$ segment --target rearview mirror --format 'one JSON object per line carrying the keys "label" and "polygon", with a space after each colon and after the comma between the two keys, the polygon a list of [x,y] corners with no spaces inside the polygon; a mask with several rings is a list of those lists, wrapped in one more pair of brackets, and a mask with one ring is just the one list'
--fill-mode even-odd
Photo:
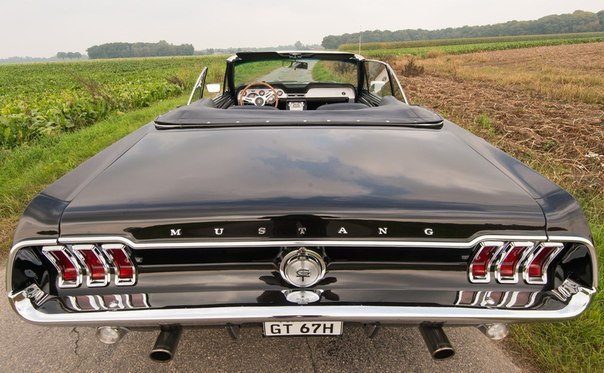
{"label": "rearview mirror", "polygon": [[212,84],[207,84],[206,87],[208,92],[211,93],[219,93],[221,88],[221,85],[218,83],[214,83]]}

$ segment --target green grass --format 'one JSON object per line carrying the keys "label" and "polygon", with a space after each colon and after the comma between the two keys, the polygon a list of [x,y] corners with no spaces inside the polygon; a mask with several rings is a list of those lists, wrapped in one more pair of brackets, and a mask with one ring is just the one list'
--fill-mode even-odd
{"label": "green grass", "polygon": [[313,66],[312,73],[313,81],[324,82],[348,83],[354,85],[358,84],[358,79],[355,65],[349,63],[334,61],[319,61]]}
{"label": "green grass", "polygon": [[288,65],[289,61],[285,60],[270,60],[266,61],[256,61],[237,64],[235,68],[235,86],[238,87],[242,85],[246,85],[258,80],[259,79],[273,71]]}
{"label": "green grass", "polygon": [[146,108],[124,114],[112,114],[106,119],[93,125],[75,132],[41,139],[33,144],[27,145],[11,150],[0,150],[0,231],[7,232],[7,237],[1,237],[0,248],[0,253],[8,248],[15,222],[31,199],[48,185],[87,159],[126,135],[152,120],[158,115],[186,102],[186,96],[180,96],[158,102]]}
{"label": "green grass", "polygon": [[[542,323],[526,325],[517,325],[513,327],[512,337],[517,346],[528,355],[532,355],[534,363],[545,371],[556,371],[571,372],[584,371],[589,372],[604,371],[604,293],[599,291],[588,309],[578,319],[559,323]],[[604,221],[590,224],[598,254],[600,271],[599,280],[600,288],[604,283],[604,274],[601,269],[604,268]]]}
{"label": "green grass", "polygon": [[[479,52],[513,49],[572,44],[604,42],[604,35],[602,36],[580,38],[558,39],[530,40],[507,41],[503,42],[477,43],[458,44],[448,45],[440,45],[417,47],[391,48],[363,49],[361,53],[366,57],[385,59],[401,56],[417,56],[423,58],[447,54],[465,54]],[[358,51],[358,45],[356,50]]]}
{"label": "green grass", "polygon": [[101,60],[78,62],[62,62],[9,65],[0,65],[0,148],[14,148],[39,138],[76,130],[101,120],[113,112],[123,112],[147,106],[159,100],[180,95],[190,90],[203,66],[209,66],[207,82],[222,82],[221,77],[224,71],[224,57],[218,56],[204,57],[177,57],[134,59]]}

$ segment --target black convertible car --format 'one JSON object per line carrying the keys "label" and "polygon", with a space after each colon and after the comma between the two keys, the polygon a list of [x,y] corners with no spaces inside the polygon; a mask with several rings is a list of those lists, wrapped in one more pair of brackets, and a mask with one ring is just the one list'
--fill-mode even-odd
{"label": "black convertible car", "polygon": [[308,52],[239,53],[227,60],[222,92],[216,83],[207,87],[217,97],[192,100],[205,86],[205,68],[197,82],[188,105],[174,109],[96,155],[40,193],[30,204],[19,223],[8,261],[7,283],[11,305],[25,320],[42,325],[98,327],[99,340],[115,344],[130,329],[161,330],[150,356],[156,360],[171,360],[183,326],[222,325],[236,339],[241,324],[261,324],[264,336],[331,335],[345,334],[348,323],[362,323],[370,338],[384,325],[418,325],[433,357],[442,359],[455,353],[441,327],[453,325],[477,326],[493,339],[506,337],[506,323],[570,319],[584,311],[597,287],[596,257],[588,224],[578,204],[569,194],[517,160],[427,109],[409,104],[390,66],[349,53]]}

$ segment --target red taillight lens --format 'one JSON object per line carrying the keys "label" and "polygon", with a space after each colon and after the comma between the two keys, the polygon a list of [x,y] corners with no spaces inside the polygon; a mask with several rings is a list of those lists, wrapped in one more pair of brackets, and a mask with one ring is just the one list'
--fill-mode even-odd
{"label": "red taillight lens", "polygon": [[520,243],[512,242],[507,250],[506,249],[498,263],[497,270],[497,281],[505,283],[514,283],[518,282],[519,267],[522,260],[533,246],[533,244],[529,242],[525,243]]}
{"label": "red taillight lens", "polygon": [[88,286],[103,286],[107,284],[109,279],[109,270],[104,258],[98,249],[93,245],[74,245],[72,248],[75,252],[79,254],[83,262],[86,266],[88,274]]}
{"label": "red taillight lens", "polygon": [[59,279],[59,287],[76,287],[80,285],[81,278],[80,277],[80,271],[79,266],[75,258],[67,251],[65,247],[59,246],[55,246],[51,247],[45,247],[43,251],[46,255],[53,263],[58,271]]}
{"label": "red taillight lens", "polygon": [[562,249],[563,245],[558,243],[546,243],[539,246],[537,249],[529,259],[525,275],[525,279],[528,283],[535,284],[544,284],[546,280],[547,267],[551,262],[556,254]]}
{"label": "red taillight lens", "polygon": [[479,249],[472,261],[470,265],[470,280],[473,282],[489,282],[490,278],[489,273],[491,263],[494,257],[497,252],[503,245],[503,243],[484,243]]}
{"label": "red taillight lens", "polygon": [[111,256],[114,264],[116,268],[116,285],[132,285],[135,281],[135,269],[133,264],[125,250],[125,248],[121,245],[104,245],[104,247]]}

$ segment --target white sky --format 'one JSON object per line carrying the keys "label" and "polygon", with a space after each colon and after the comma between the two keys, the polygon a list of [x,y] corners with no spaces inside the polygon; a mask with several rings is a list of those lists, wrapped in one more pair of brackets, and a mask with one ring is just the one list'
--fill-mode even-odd
{"label": "white sky", "polygon": [[59,51],[84,52],[90,46],[110,42],[156,42],[162,39],[174,44],[191,43],[198,50],[215,47],[261,47],[291,44],[298,40],[305,44],[320,44],[325,35],[358,32],[360,27],[364,30],[383,29],[394,30],[412,28],[435,29],[468,25],[481,25],[516,20],[529,20],[552,14],[570,13],[575,10],[598,11],[604,9],[603,0],[459,0],[455,1],[437,0],[223,0],[174,0],[170,1],[146,0],[0,0],[0,58],[16,56],[51,57]]}

